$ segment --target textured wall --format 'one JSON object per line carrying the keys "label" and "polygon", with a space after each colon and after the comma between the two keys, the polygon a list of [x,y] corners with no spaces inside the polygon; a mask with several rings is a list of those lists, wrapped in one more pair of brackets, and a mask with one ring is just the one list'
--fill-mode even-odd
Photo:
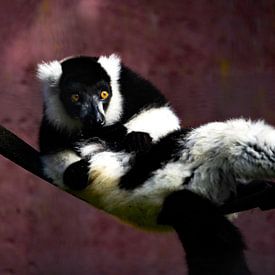
{"label": "textured wall", "polygon": [[[78,53],[93,55],[119,53],[125,63],[151,80],[166,94],[181,117],[183,125],[195,126],[206,122],[240,116],[265,119],[275,125],[275,1],[236,1],[230,0],[218,1],[173,1],[138,1],[86,0],[56,1],[20,0],[1,2],[0,25],[0,79],[1,83],[0,100],[0,122],[36,147],[39,121],[41,117],[41,95],[34,76],[36,64],[42,60],[50,60]],[[36,178],[7,160],[0,157],[0,274],[113,274],[151,274],[183,274],[185,269],[183,263],[183,252],[174,234],[161,235],[141,232],[122,224],[82,202]],[[240,227],[248,243],[247,255],[249,264],[255,275],[275,275],[275,211],[262,212],[252,211],[240,216],[236,222]]]}

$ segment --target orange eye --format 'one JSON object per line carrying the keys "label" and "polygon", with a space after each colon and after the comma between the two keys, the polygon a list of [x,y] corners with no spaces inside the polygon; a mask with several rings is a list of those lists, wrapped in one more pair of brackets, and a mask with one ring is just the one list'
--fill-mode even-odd
{"label": "orange eye", "polygon": [[71,97],[71,101],[74,103],[78,102],[80,97],[79,94],[72,94]]}
{"label": "orange eye", "polygon": [[106,99],[109,97],[109,93],[106,91],[101,91],[100,95],[101,99],[105,100]]}

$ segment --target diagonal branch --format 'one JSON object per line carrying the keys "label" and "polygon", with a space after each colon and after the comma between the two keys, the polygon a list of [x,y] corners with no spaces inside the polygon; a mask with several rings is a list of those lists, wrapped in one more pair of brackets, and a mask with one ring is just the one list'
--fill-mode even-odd
{"label": "diagonal branch", "polygon": [[4,127],[0,125],[0,152],[4,157],[8,159],[32,173],[50,183],[50,181],[43,175],[39,152],[32,147],[14,134],[8,130]]}

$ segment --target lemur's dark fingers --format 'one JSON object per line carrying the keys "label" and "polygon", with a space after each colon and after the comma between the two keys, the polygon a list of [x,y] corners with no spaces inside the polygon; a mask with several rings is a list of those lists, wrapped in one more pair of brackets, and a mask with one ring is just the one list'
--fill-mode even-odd
{"label": "lemur's dark fingers", "polygon": [[138,152],[143,152],[149,150],[152,144],[152,139],[148,133],[142,132],[130,132],[126,137],[124,142],[126,150],[126,151],[131,152],[131,151]]}

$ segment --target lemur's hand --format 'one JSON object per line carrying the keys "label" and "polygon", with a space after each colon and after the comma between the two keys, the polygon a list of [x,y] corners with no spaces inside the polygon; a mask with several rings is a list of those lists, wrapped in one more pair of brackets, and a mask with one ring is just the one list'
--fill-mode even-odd
{"label": "lemur's hand", "polygon": [[86,160],[82,159],[78,161],[71,164],[65,171],[63,175],[63,183],[68,187],[73,190],[81,190],[88,186],[89,182],[88,181],[89,163]]}
{"label": "lemur's hand", "polygon": [[147,133],[143,132],[137,132],[133,131],[126,135],[126,137],[124,141],[124,145],[127,152],[131,152],[142,153],[149,151],[152,145],[152,140],[151,136]]}
{"label": "lemur's hand", "polygon": [[92,133],[93,135],[94,136],[105,141],[106,142],[112,147],[112,146],[115,147],[119,146],[125,138],[127,134],[127,129],[124,125],[120,123],[116,123],[116,124],[100,128],[96,130]]}
{"label": "lemur's hand", "polygon": [[[111,149],[116,150],[125,150],[128,152],[135,152],[139,153],[146,152],[150,149],[152,144],[152,140],[151,136],[147,133],[143,132],[134,131],[127,134],[127,129],[124,125],[120,123],[115,124],[110,126],[103,127],[93,131],[93,136],[94,136],[105,141]],[[89,132],[85,134],[89,137]]]}

